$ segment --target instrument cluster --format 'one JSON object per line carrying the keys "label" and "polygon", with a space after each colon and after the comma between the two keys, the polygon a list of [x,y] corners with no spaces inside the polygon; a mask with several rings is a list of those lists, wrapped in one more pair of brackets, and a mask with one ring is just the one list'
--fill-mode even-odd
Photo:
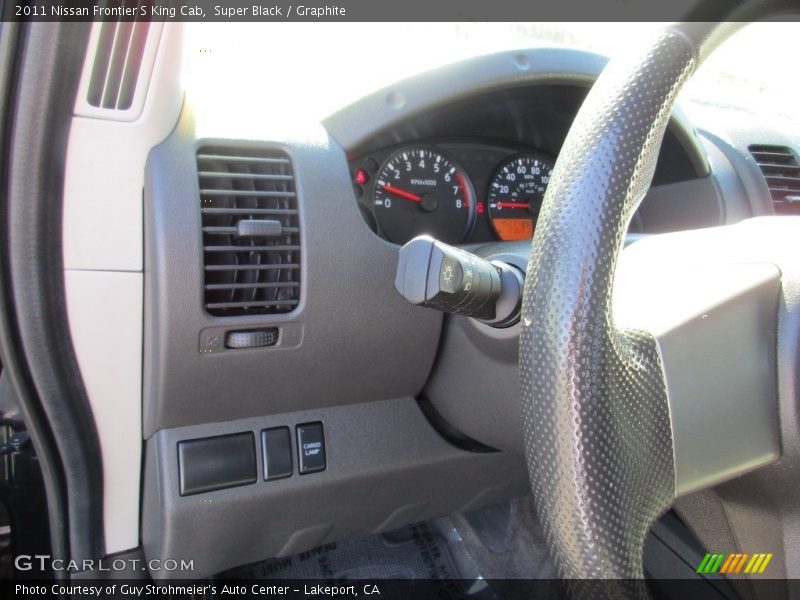
{"label": "instrument cluster", "polygon": [[403,244],[419,235],[426,234],[450,244],[530,239],[534,234],[538,215],[554,163],[554,157],[532,148],[482,142],[444,141],[404,145],[378,150],[352,160],[350,164],[354,190],[363,216],[378,235],[393,243]]}

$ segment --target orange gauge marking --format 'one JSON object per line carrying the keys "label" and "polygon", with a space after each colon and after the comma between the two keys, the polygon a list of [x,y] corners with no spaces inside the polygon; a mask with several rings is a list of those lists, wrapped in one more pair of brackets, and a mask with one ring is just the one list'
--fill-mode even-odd
{"label": "orange gauge marking", "polygon": [[493,222],[496,232],[501,239],[506,241],[523,240],[532,238],[534,228],[532,219],[504,218],[495,218]]}

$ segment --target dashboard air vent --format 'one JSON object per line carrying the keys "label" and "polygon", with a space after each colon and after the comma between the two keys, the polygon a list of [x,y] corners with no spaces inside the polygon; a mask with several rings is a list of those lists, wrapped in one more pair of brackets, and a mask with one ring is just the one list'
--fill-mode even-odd
{"label": "dashboard air vent", "polygon": [[99,108],[115,110],[128,110],[132,106],[143,61],[150,23],[146,22],[109,22],[102,23],[97,44],[97,48],[86,98],[89,105]]}
{"label": "dashboard air vent", "polygon": [[206,310],[214,316],[254,315],[290,312],[298,305],[300,296],[300,240],[298,207],[291,161],[285,153],[277,149],[251,148],[203,147],[197,153],[200,193],[204,263],[204,298]]}
{"label": "dashboard air vent", "polygon": [[771,195],[774,209],[776,214],[795,214],[800,215],[800,165],[795,154],[790,148],[782,146],[760,145],[749,146],[749,151],[757,163],[764,176]]}

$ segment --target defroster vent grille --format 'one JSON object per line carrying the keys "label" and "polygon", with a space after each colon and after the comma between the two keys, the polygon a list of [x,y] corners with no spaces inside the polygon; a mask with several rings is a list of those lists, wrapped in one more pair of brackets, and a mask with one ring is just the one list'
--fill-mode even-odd
{"label": "defroster vent grille", "polygon": [[116,110],[129,110],[132,105],[142,64],[150,23],[146,22],[108,22],[102,23],[86,101],[93,107]]}
{"label": "defroster vent grille", "polygon": [[300,229],[295,185],[291,161],[285,153],[277,149],[204,147],[197,153],[203,238],[205,309],[214,316],[227,316],[284,313],[294,310],[300,299]]}

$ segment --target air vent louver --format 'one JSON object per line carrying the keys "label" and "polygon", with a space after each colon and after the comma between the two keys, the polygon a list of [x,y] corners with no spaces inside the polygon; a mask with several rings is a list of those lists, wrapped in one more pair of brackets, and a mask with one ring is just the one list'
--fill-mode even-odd
{"label": "air vent louver", "polygon": [[800,215],[800,165],[794,152],[789,148],[781,146],[761,145],[754,145],[749,147],[749,151],[757,163],[764,176],[772,198],[774,210],[778,214],[795,214]]}
{"label": "air vent louver", "polygon": [[89,105],[99,108],[115,110],[128,110],[132,107],[140,71],[142,67],[144,52],[150,26],[150,22],[116,22],[110,21],[102,24],[98,41],[95,61],[93,66],[86,99]]}
{"label": "air vent louver", "polygon": [[222,316],[269,314],[290,312],[298,305],[300,296],[300,239],[298,209],[291,161],[284,152],[273,149],[204,147],[197,154],[201,205],[204,260],[205,307],[211,315]]}

